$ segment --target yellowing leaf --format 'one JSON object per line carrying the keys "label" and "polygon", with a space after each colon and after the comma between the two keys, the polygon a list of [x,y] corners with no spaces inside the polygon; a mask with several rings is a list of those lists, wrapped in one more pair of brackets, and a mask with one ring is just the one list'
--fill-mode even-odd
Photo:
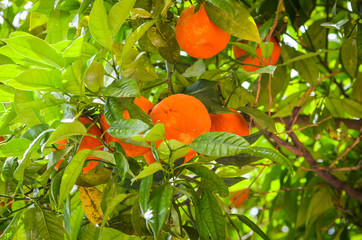
{"label": "yellowing leaf", "polygon": [[101,196],[102,192],[96,188],[94,187],[79,187],[79,192],[83,208],[86,215],[90,222],[96,225],[97,224],[101,223],[103,219],[103,213],[101,207],[101,203],[102,199]]}

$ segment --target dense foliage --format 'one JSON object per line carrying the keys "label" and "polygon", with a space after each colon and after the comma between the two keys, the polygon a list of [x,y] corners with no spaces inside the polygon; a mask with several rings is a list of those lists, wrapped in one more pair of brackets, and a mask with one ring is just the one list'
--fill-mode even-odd
{"label": "dense foliage", "polygon": [[[193,4],[200,8],[200,1],[170,0],[16,0],[0,1],[0,134],[3,138],[0,144],[0,239],[280,239],[361,239],[362,183],[361,173],[362,89],[362,3],[357,0],[202,0],[210,20],[231,35],[228,45],[215,56],[203,59],[192,58],[180,48],[175,36],[175,26],[183,10]],[[133,99],[142,96],[156,104],[168,96],[178,93],[190,95],[201,101],[210,114],[230,112],[228,108],[240,111],[248,123],[250,135],[242,137],[228,132],[205,132],[189,143],[166,139],[164,124],[155,124]],[[105,142],[104,134],[109,134],[128,143],[148,149],[157,162],[147,165],[144,155],[132,157],[126,156],[124,144]],[[254,68],[244,60],[254,57],[261,62],[275,55],[272,40],[281,46],[277,64]],[[110,125],[107,133],[96,135],[102,114]],[[199,153],[185,164],[184,157],[190,148]],[[241,48],[246,55],[235,59],[232,46]],[[83,166],[93,162],[100,163],[94,168],[85,170]],[[96,139],[96,146],[83,139]]]}

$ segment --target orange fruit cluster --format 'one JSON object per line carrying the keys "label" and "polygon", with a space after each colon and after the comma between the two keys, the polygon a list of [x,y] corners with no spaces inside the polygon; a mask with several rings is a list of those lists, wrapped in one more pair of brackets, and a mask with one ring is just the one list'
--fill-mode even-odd
{"label": "orange fruit cluster", "polygon": [[[232,109],[233,113],[209,114],[203,103],[196,98],[185,94],[174,94],[164,99],[154,106],[150,114],[150,116],[154,124],[159,123],[163,123],[165,128],[165,139],[168,140],[173,139],[184,143],[189,144],[197,137],[202,134],[211,131],[224,131],[237,134],[241,136],[245,136],[249,134],[249,130],[246,122],[242,115],[236,111]],[[144,156],[147,163],[150,164],[156,162],[150,149]],[[185,163],[197,155],[195,151],[190,149],[190,150],[185,156]],[[157,148],[162,141],[155,142]]]}
{"label": "orange fruit cluster", "polygon": [[195,14],[195,6],[191,6],[185,9],[181,14],[178,20],[176,25],[175,30],[176,39],[180,47],[185,51],[191,56],[197,58],[209,58],[214,56],[221,51],[226,47],[228,43],[230,38],[230,34],[220,28],[210,20],[205,9],[204,4],[201,4],[199,9]]}
{"label": "orange fruit cluster", "polygon": [[[125,142],[120,139],[116,138],[112,136],[106,132],[104,135],[104,139],[107,144],[111,142],[117,142],[121,145],[125,152],[127,156],[132,157],[140,156],[146,153],[149,149],[150,148],[139,146],[133,145]],[[140,98],[135,98],[134,103],[139,107],[146,113],[149,113],[153,107],[153,104],[146,98],[141,96]],[[105,132],[110,126],[106,120],[104,114],[102,114],[100,118],[100,124],[103,132]],[[130,117],[129,112],[126,110],[122,112],[123,114],[123,118],[126,119],[130,119]]]}
{"label": "orange fruit cluster", "polygon": [[[271,65],[275,65],[277,62],[280,56],[281,50],[281,48],[278,42],[275,37],[271,37],[269,41],[273,43],[273,50],[269,58],[265,59],[263,58],[260,46],[258,45],[256,49],[256,54],[258,55],[253,58],[250,56],[241,61],[243,63],[248,64],[252,64],[260,66],[260,65],[264,66]],[[246,51],[234,45],[233,47],[234,57],[237,59],[248,54]],[[248,65],[242,65],[243,69],[248,72],[252,72],[258,70],[260,67]],[[261,59],[263,60],[262,65],[261,63]]]}
{"label": "orange fruit cluster", "polygon": [[[78,151],[80,151],[86,149],[92,149],[103,150],[99,147],[103,145],[101,141],[98,139],[94,137],[88,136],[84,136],[79,146]],[[88,133],[98,137],[101,138],[102,136],[102,132],[100,128],[95,124],[88,130]],[[83,173],[89,172],[91,170],[96,167],[99,163],[99,161],[89,161],[87,165],[88,166],[83,167]],[[85,125],[89,125],[93,123],[93,121],[87,117],[83,116],[80,116],[82,117],[79,117],[79,121]],[[61,149],[66,147],[67,139],[63,139],[55,143],[57,145],[57,149]],[[55,169],[58,171],[59,167],[63,160],[61,160],[56,164]],[[93,159],[97,160],[101,160],[99,158],[95,158],[95,157],[90,156],[86,158],[88,159],[87,160]]]}

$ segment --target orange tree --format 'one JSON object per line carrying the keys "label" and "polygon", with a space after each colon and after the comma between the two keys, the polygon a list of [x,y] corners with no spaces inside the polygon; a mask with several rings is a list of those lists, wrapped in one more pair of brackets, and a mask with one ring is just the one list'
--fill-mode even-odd
{"label": "orange tree", "polygon": [[[361,1],[297,0],[208,0],[200,1],[168,0],[38,0],[0,1],[0,136],[4,136],[0,144],[0,239],[256,239],[361,239],[361,158],[362,77],[360,64],[362,59]],[[183,99],[149,111],[154,106],[174,96],[187,96],[197,101],[192,103]],[[146,110],[136,101],[140,96],[152,102]],[[124,146],[143,152],[128,156]],[[235,59],[233,49],[241,49],[242,54]],[[281,53],[276,63],[275,50]],[[78,119],[88,119],[84,124]]]}

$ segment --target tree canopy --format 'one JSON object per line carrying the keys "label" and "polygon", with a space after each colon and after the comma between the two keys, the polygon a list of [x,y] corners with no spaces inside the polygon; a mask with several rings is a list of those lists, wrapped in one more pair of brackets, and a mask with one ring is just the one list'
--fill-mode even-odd
{"label": "tree canopy", "polygon": [[[362,130],[362,2],[357,0],[65,0],[2,0],[0,4],[0,201],[0,239],[293,239],[360,239],[362,226],[361,134]],[[184,112],[167,121],[156,118],[155,107],[167,97],[189,95],[204,107],[207,117],[227,113],[244,121],[247,135],[231,132],[237,120],[224,120],[224,130],[192,132],[199,126],[205,126],[206,121],[200,122],[202,110],[179,100],[178,105]],[[182,16],[182,21],[191,22],[181,30],[176,29],[182,25],[180,15],[192,5],[196,6],[189,14],[199,14],[196,20]],[[216,42],[202,49],[204,39]],[[176,136],[169,132],[189,129]]]}

